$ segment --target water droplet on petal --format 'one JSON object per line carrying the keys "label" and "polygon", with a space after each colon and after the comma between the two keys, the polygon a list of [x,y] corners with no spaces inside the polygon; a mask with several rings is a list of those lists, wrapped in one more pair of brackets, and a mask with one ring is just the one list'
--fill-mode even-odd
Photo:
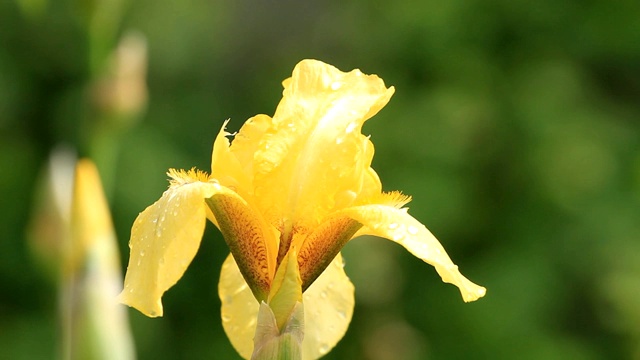
{"label": "water droplet on petal", "polygon": [[345,131],[348,134],[352,132],[357,128],[358,124],[355,122],[350,122]]}
{"label": "water droplet on petal", "polygon": [[396,229],[399,225],[396,223],[392,223],[388,225],[389,229],[394,230],[392,229]]}
{"label": "water droplet on petal", "polygon": [[395,241],[399,241],[403,239],[404,238],[404,234],[400,232],[396,232],[392,237],[392,240]]}
{"label": "water droplet on petal", "polygon": [[145,255],[145,251],[144,250],[140,250],[139,255],[142,257],[146,256]]}
{"label": "water droplet on petal", "polygon": [[336,145],[339,145],[345,140],[341,137],[337,137],[335,141]]}
{"label": "water droplet on petal", "polygon": [[320,346],[319,350],[320,354],[324,355],[324,354],[328,353],[330,349],[328,344],[324,343],[323,342]]}
{"label": "water droplet on petal", "polygon": [[324,289],[320,294],[320,297],[323,298],[327,298],[327,293]]}
{"label": "water droplet on petal", "polygon": [[333,91],[334,89],[334,91],[339,89],[342,85],[342,83],[338,81],[334,81],[336,82],[333,82],[330,86]]}
{"label": "water droplet on petal", "polygon": [[223,322],[227,322],[231,321],[231,316],[227,314],[223,314],[222,316],[222,320]]}
{"label": "water droplet on petal", "polygon": [[411,225],[407,228],[407,232],[412,235],[416,235],[419,231],[417,227]]}

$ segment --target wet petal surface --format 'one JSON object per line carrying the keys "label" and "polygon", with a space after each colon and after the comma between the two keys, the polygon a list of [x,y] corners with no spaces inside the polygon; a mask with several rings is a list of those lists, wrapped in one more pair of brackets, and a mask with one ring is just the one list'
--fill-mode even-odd
{"label": "wet petal surface", "polygon": [[346,209],[341,212],[364,225],[363,229],[359,231],[357,235],[373,235],[391,240],[403,246],[413,255],[434,266],[443,281],[456,285],[459,289],[465,302],[473,301],[485,295],[486,289],[471,282],[460,273],[457,266],[451,260],[442,246],[426,227],[406,212],[406,209],[398,209],[392,206],[380,205],[365,205]]}
{"label": "wet petal surface", "polygon": [[185,183],[172,185],[157,202],[145,209],[134,222],[131,232],[129,262],[125,279],[124,289],[120,295],[120,301],[137,309],[149,317],[162,316],[163,312],[161,298],[164,293],[179,280],[197,252],[205,228],[206,216],[204,198],[213,195],[216,190],[215,184],[195,180],[191,182],[187,179]]}

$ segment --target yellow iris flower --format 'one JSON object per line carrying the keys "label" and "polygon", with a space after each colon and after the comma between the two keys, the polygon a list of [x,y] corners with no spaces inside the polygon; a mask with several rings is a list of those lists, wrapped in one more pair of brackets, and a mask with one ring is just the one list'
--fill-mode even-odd
{"label": "yellow iris flower", "polygon": [[248,120],[230,143],[224,124],[214,143],[210,175],[197,170],[169,170],[170,185],[159,200],[142,212],[133,224],[130,243],[131,253],[121,301],[150,316],[162,316],[161,296],[181,277],[197,251],[207,218],[220,229],[231,251],[222,268],[219,286],[223,325],[234,347],[245,359],[251,355],[259,305],[268,298],[276,271],[291,248],[296,251],[305,311],[305,328],[302,352],[305,359],[317,358],[328,352],[343,336],[351,319],[354,303],[353,286],[344,272],[340,250],[349,240],[362,235],[372,235],[395,241],[417,257],[434,266],[443,281],[457,285],[465,302],[484,296],[486,290],[463,277],[436,238],[403,207],[411,198],[398,192],[382,192],[381,182],[371,166],[374,149],[370,139],[360,132],[364,122],[385,106],[394,92],[394,87],[387,88],[379,77],[355,70],[346,73],[320,61],[303,60],[295,68],[291,77],[283,82],[283,97],[273,117],[258,115]]}

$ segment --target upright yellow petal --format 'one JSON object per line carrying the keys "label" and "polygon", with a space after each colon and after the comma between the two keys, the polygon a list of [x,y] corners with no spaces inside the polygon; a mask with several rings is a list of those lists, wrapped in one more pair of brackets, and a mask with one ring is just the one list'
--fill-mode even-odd
{"label": "upright yellow petal", "polygon": [[392,206],[382,205],[365,205],[344,209],[341,213],[363,224],[366,227],[359,231],[358,235],[369,234],[389,239],[403,246],[415,256],[434,266],[443,281],[456,285],[459,289],[465,302],[473,301],[485,295],[486,289],[473,283],[467,279],[458,271],[458,267],[451,260],[442,246],[426,227],[407,213],[405,209],[398,209]]}
{"label": "upright yellow petal", "polygon": [[179,280],[197,252],[204,230],[206,219],[205,198],[211,197],[221,186],[210,182],[197,181],[194,177],[200,176],[192,172],[172,181],[171,186],[157,202],[147,208],[138,216],[133,225],[129,244],[130,254],[124,289],[120,295],[120,301],[135,308],[150,317],[162,316],[163,312],[161,298],[164,293]]}
{"label": "upright yellow petal", "polygon": [[261,208],[273,224],[287,226],[287,221],[293,228],[306,228],[314,226],[331,211],[337,208],[352,205],[362,190],[364,178],[370,175],[368,171],[373,153],[371,142],[360,133],[363,123],[381,109],[388,101],[394,91],[393,87],[386,88],[383,81],[375,75],[365,75],[358,70],[345,73],[328,64],[313,60],[304,60],[297,65],[293,72],[292,77],[284,82],[283,98],[278,106],[269,128],[262,137],[254,159],[254,176],[255,194]]}
{"label": "upright yellow petal", "polygon": [[252,192],[251,180],[247,173],[243,170],[241,165],[237,158],[230,150],[230,143],[227,136],[231,135],[224,130],[229,120],[225,121],[214,142],[212,153],[211,170],[211,177],[216,179],[222,185],[230,188],[242,196],[246,196]]}
{"label": "upright yellow petal", "polygon": [[231,145],[231,151],[236,157],[242,166],[245,173],[252,177],[253,175],[253,167],[254,155],[258,149],[262,138],[266,132],[271,127],[272,119],[268,115],[260,114],[247,120],[235,136]]}
{"label": "upright yellow petal", "polygon": [[[342,258],[340,253],[327,269],[308,289],[303,295],[303,301],[305,308],[305,335],[302,343],[304,360],[316,359],[328,353],[342,338],[346,332],[352,317],[355,302],[353,285],[344,272]],[[222,304],[221,314],[223,327],[234,348],[243,358],[248,359],[253,351],[253,337],[255,333],[259,305],[243,278],[232,256],[228,256],[223,265],[219,285],[219,294]]]}

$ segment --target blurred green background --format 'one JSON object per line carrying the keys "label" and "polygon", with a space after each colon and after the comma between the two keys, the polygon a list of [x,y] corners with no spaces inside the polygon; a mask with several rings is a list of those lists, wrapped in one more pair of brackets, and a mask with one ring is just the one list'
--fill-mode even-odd
{"label": "blurred green background", "polygon": [[[381,77],[397,91],[388,106],[364,126],[377,148],[374,164],[386,190],[398,189],[413,196],[409,211],[432,230],[467,277],[489,289],[485,299],[465,305],[454,286],[442,284],[434,270],[387,240],[358,238],[345,248],[346,269],[356,286],[357,303],[351,329],[326,359],[640,359],[640,3],[636,0],[604,1],[541,0],[536,2],[499,0],[395,1],[103,0],[0,0],[0,357],[10,359],[56,359],[59,352],[56,276],[34,253],[26,234],[35,205],[41,200],[35,191],[52,149],[63,143],[96,160],[109,194],[124,266],[130,227],[137,214],[157,199],[167,186],[165,171],[171,167],[209,169],[211,144],[224,119],[231,118],[229,131],[236,131],[247,118],[258,113],[272,114],[281,96],[281,83],[302,58],[318,58],[345,71],[357,68]],[[129,310],[139,359],[237,359],[222,330],[217,292],[218,271],[228,250],[216,229],[209,225],[199,252],[183,279],[164,296],[165,317],[153,320]],[[110,107],[98,107],[88,91],[104,73],[109,53],[129,29],[146,38],[148,102],[138,114],[115,117]]]}

